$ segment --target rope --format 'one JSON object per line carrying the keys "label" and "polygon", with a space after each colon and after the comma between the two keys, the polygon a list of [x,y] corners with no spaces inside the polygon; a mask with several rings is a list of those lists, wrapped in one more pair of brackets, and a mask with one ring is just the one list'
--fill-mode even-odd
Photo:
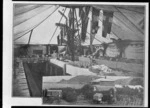
{"label": "rope", "polygon": [[124,13],[119,10],[115,5],[114,7],[127,19],[137,30],[138,28],[138,32],[139,31],[143,34],[144,34],[142,30],[137,27],[125,14],[124,16]]}
{"label": "rope", "polygon": [[42,13],[46,10],[51,8],[52,6],[45,9],[38,13],[37,13],[33,16],[27,19],[26,19],[22,22],[20,22],[14,25],[15,26],[17,26],[27,21],[28,20],[29,20]]}
{"label": "rope", "polygon": [[[130,9],[123,7],[122,7],[118,6],[120,7],[116,6],[115,7],[129,11],[135,12],[140,14],[144,14],[145,13],[135,10]],[[96,6],[91,6],[97,9],[109,11],[106,9],[104,9],[100,7]],[[114,12],[120,12],[116,10],[117,11],[112,11]],[[127,12],[122,12],[125,13],[129,13]],[[111,11],[113,10],[109,10]]]}
{"label": "rope", "polygon": [[[129,11],[135,12],[141,14],[145,14],[142,12],[138,11],[126,8],[122,7],[116,7],[122,9]],[[123,13],[125,13],[124,11]]]}
{"label": "rope", "polygon": [[[50,43],[56,32],[58,28],[58,26],[57,26],[53,34],[48,43]],[[62,16],[59,22],[60,23],[63,17],[64,16],[62,15]],[[66,7],[64,12],[63,15],[65,12],[66,10]]]}
{"label": "rope", "polygon": [[28,33],[33,29],[34,29],[40,25],[42,23],[54,13],[59,7],[57,7],[54,11],[41,22],[38,24],[33,28],[29,31],[25,33],[21,36],[13,40],[15,41],[22,37]]}

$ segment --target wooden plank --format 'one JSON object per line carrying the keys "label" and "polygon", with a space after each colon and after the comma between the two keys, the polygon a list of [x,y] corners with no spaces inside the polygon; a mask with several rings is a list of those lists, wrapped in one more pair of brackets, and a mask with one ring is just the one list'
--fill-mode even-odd
{"label": "wooden plank", "polygon": [[21,89],[27,89],[28,87],[28,85],[23,85],[25,84],[18,86],[20,90]]}
{"label": "wooden plank", "polygon": [[17,72],[19,73],[24,73],[23,69],[22,71]]}
{"label": "wooden plank", "polygon": [[28,88],[28,85],[26,84],[18,84],[18,86],[17,84],[18,88],[25,87],[23,88]]}
{"label": "wooden plank", "polygon": [[29,86],[26,84],[18,84],[18,86]]}
{"label": "wooden plank", "polygon": [[22,80],[18,80],[18,83],[27,83],[26,79],[20,79]]}
{"label": "wooden plank", "polygon": [[21,96],[26,97],[30,97],[30,95],[27,83],[26,77],[24,72],[24,68],[22,64],[22,62],[20,62],[19,65],[19,67],[17,71],[16,78],[17,83],[16,86],[18,91],[19,89],[20,95]]}
{"label": "wooden plank", "polygon": [[30,93],[28,92],[24,93],[22,93],[22,96],[29,97],[30,97]]}
{"label": "wooden plank", "polygon": [[21,93],[25,95],[26,93],[26,95],[30,95],[29,91],[27,90],[22,90]]}
{"label": "wooden plank", "polygon": [[25,73],[17,73],[17,76],[25,76]]}
{"label": "wooden plank", "polygon": [[29,68],[26,63],[24,63],[24,67],[27,79],[28,83],[31,96],[36,97],[40,97],[41,96],[41,92],[38,87],[35,81],[34,80]]}
{"label": "wooden plank", "polygon": [[18,78],[16,79],[26,79],[25,75],[20,75],[16,77]]}
{"label": "wooden plank", "polygon": [[66,65],[65,63],[63,70],[63,75],[67,74],[66,73]]}
{"label": "wooden plank", "polygon": [[25,90],[29,91],[28,90],[28,88],[19,88],[20,91]]}

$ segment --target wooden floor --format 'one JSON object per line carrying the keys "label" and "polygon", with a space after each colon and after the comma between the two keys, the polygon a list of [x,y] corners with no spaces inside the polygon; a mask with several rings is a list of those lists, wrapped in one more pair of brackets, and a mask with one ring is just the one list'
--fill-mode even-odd
{"label": "wooden floor", "polygon": [[13,93],[13,96],[26,97],[30,97],[30,94],[27,82],[26,76],[24,71],[24,67],[23,66],[22,61],[19,61],[19,67],[17,68],[15,72],[16,72],[15,75],[16,77],[14,78],[13,91],[14,89]]}

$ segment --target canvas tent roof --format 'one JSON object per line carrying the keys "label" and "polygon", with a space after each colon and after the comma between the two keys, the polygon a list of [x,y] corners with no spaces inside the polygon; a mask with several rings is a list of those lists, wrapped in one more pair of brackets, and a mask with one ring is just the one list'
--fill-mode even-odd
{"label": "canvas tent roof", "polygon": [[[128,6],[124,7],[118,6],[93,6],[99,9],[107,10],[111,10],[114,11],[114,14],[112,28],[112,32],[118,36],[122,39],[128,39],[135,40],[139,40],[139,41],[144,39],[144,28],[141,26],[144,26],[144,18],[145,18],[144,14],[145,10],[144,12],[144,7],[138,6],[140,7],[134,6],[130,6],[132,7]],[[143,25],[138,24],[142,21]]]}
{"label": "canvas tent roof", "polygon": [[[55,22],[56,23],[60,22],[61,16],[59,12],[58,13],[59,10],[64,11],[65,7],[64,7],[57,5],[52,5],[32,4],[14,4],[14,10],[13,27],[13,31],[14,43],[19,44],[27,44],[28,42],[31,31],[33,28],[32,36],[30,42],[30,44],[57,44],[57,37],[60,32],[60,29],[58,28],[53,38],[52,36],[56,28]],[[145,10],[144,6],[124,6],[104,5],[90,5],[98,9],[113,11],[114,11],[112,30],[111,36],[116,36],[119,38],[124,39],[128,39],[138,41],[144,41],[144,28]],[[105,39],[99,35],[95,36],[96,39],[92,43],[98,44],[107,39]],[[89,36],[91,35],[87,33],[87,38],[88,38],[84,44],[85,45],[89,45]],[[69,8],[67,8],[65,14],[67,16],[68,16]],[[65,23],[65,19],[63,16],[61,23]],[[90,25],[88,25],[88,32],[90,33]]]}

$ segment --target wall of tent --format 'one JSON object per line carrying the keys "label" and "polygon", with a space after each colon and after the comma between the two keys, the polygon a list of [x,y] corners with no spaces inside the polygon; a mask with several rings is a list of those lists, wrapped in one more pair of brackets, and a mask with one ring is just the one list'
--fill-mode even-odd
{"label": "wall of tent", "polygon": [[[92,5],[90,6],[84,6],[77,9],[76,10],[76,19],[74,23],[75,25],[75,29],[79,30],[75,33],[76,40],[75,38],[75,43],[77,46],[81,43],[82,46],[89,46],[90,44],[90,36],[92,36],[92,44],[95,45],[105,43],[109,43],[114,42],[111,38],[115,39],[116,40],[120,39],[125,42],[126,40],[130,40],[127,42],[131,42],[124,49],[124,56],[125,58],[134,59],[143,59],[144,51],[144,14],[144,7],[133,6],[134,9],[130,8],[130,6],[123,7],[119,6],[112,6]],[[13,43],[18,44],[63,44],[59,41],[61,40],[65,43],[67,39],[64,31],[62,36],[62,27],[61,27],[55,24],[57,23],[62,24],[66,24],[66,18],[62,17],[62,13],[70,20],[69,14],[70,12],[70,8],[66,8],[58,5],[41,5],[34,4],[36,5],[27,4],[25,5],[21,4],[18,4],[14,5],[14,29],[13,27],[14,33],[13,32],[15,42]],[[116,55],[121,50],[117,50],[114,46],[110,45],[107,49],[107,56]],[[32,35],[29,42],[29,38],[31,34],[31,29],[32,31]],[[136,44],[133,45],[133,40]]]}

